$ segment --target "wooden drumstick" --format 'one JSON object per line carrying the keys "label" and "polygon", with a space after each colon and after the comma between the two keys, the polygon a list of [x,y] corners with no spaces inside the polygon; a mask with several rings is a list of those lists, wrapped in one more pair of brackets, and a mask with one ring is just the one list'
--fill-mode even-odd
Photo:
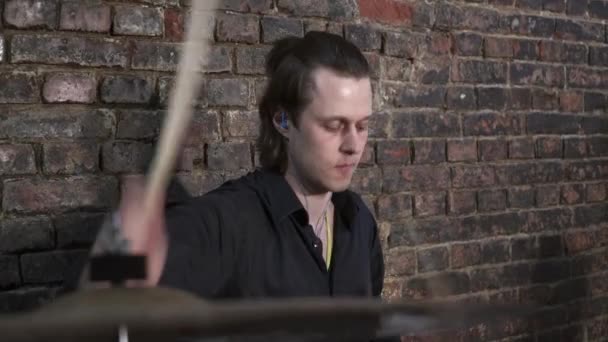
{"label": "wooden drumstick", "polygon": [[175,83],[169,99],[168,115],[165,119],[159,139],[158,149],[152,162],[144,199],[144,217],[148,218],[156,208],[155,206],[161,201],[170,180],[182,142],[187,133],[187,128],[192,116],[192,103],[199,93],[202,81],[200,73],[202,64],[207,60],[209,47],[208,37],[213,37],[213,25],[209,25],[204,16],[205,12],[210,12],[218,8],[219,0],[193,0],[190,24],[183,47]]}

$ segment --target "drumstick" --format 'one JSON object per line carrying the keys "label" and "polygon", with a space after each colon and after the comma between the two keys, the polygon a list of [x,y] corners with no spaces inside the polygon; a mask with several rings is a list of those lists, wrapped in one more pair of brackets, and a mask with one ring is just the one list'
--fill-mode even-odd
{"label": "drumstick", "polygon": [[202,80],[199,74],[201,63],[207,60],[209,47],[208,38],[213,31],[213,27],[204,20],[203,13],[216,9],[220,0],[193,0],[190,24],[183,47],[177,72],[176,80],[169,99],[168,114],[166,118],[159,137],[158,149],[152,162],[144,199],[144,217],[148,218],[156,208],[155,206],[161,201],[170,180],[182,141],[187,134],[186,130],[192,116],[192,103],[198,94]]}

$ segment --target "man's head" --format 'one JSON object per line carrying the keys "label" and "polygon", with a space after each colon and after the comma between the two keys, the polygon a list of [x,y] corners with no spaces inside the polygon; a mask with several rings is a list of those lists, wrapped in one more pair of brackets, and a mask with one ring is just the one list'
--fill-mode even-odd
{"label": "man's head", "polygon": [[276,43],[267,60],[268,85],[259,107],[261,123],[261,133],[257,141],[262,167],[288,173],[305,183],[309,190],[314,192],[341,191],[349,186],[354,171],[360,159],[367,141],[367,123],[372,111],[372,94],[369,76],[370,70],[366,59],[356,46],[339,36],[322,32],[310,32],[303,38],[286,38]]}

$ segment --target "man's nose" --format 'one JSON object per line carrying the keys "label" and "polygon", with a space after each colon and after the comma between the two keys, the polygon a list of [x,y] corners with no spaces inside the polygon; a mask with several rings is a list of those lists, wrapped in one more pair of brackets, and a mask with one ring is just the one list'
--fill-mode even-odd
{"label": "man's nose", "polygon": [[343,153],[351,154],[351,155],[360,153],[363,147],[363,139],[362,135],[358,132],[356,128],[351,128],[344,134],[344,139],[342,143],[341,149]]}

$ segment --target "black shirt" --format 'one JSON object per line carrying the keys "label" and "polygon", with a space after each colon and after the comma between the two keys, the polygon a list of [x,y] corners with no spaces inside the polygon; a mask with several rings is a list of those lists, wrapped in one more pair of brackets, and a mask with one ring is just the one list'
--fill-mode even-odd
{"label": "black shirt", "polygon": [[380,296],[383,287],[384,271],[383,257],[375,220],[360,196],[349,190],[333,194],[332,201],[335,209],[333,230],[334,236],[332,259],[328,270],[322,255],[322,248],[308,221],[307,213],[283,176],[275,172],[256,170],[240,178],[226,182],[218,188],[202,196],[172,203],[167,210],[167,227],[170,241],[166,265],[160,280],[160,285],[182,289],[208,299],[316,296]]}

